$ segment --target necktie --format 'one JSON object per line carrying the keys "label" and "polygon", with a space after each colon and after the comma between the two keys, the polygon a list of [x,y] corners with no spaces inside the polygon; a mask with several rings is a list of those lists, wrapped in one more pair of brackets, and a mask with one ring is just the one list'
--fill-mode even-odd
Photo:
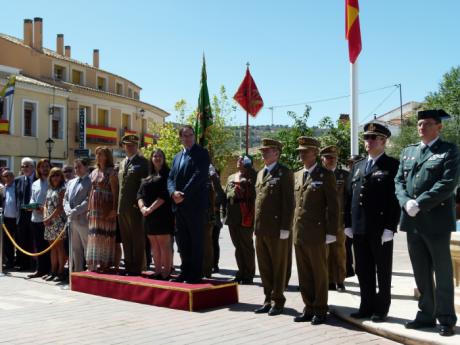
{"label": "necktie", "polygon": [[307,171],[305,171],[303,175],[303,183],[304,185],[308,177],[309,172]]}
{"label": "necktie", "polygon": [[428,145],[424,145],[421,150],[421,151],[423,155],[428,151],[429,147]]}
{"label": "necktie", "polygon": [[181,169],[183,166],[185,162],[186,156],[187,156],[189,151],[187,150],[185,150],[182,155],[180,162],[179,168]]}
{"label": "necktie", "polygon": [[371,158],[369,161],[368,159],[365,170],[365,174],[368,174],[371,170],[373,164],[373,160]]}
{"label": "necktie", "polygon": [[27,204],[30,202],[31,194],[31,185],[29,177],[26,176],[25,178],[24,195],[23,193],[24,198],[23,200],[23,204]]}

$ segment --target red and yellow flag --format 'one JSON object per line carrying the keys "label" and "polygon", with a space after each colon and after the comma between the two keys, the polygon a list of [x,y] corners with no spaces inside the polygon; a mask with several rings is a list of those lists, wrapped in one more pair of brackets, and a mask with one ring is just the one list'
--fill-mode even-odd
{"label": "red and yellow flag", "polygon": [[359,18],[359,7],[358,0],[345,0],[345,21],[346,39],[348,40],[349,54],[349,59],[352,64],[354,64],[360,53],[362,48],[360,27]]}

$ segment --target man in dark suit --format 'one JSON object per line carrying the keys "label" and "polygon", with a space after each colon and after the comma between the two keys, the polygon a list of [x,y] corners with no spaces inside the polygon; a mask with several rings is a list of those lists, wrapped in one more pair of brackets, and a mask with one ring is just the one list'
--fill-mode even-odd
{"label": "man in dark suit", "polygon": [[452,264],[450,250],[450,244],[451,232],[456,231],[455,216],[455,190],[457,186],[459,173],[459,152],[456,145],[445,141],[439,138],[442,127],[442,120],[450,117],[444,110],[426,110],[418,112],[418,131],[421,142],[410,146],[402,151],[398,174],[395,180],[397,196],[402,209],[400,229],[407,232],[408,248],[417,287],[420,293],[419,302],[419,310],[414,320],[407,323],[405,328],[414,329],[429,327],[435,327],[437,318],[440,324],[440,336],[450,336],[454,334],[454,329],[457,319],[454,307],[454,293]]}
{"label": "man in dark suit", "polygon": [[203,259],[203,247],[206,213],[209,207],[208,174],[210,162],[208,151],[199,145],[195,143],[195,134],[193,128],[187,125],[179,129],[179,136],[184,149],[173,158],[171,170],[168,179],[168,191],[173,201],[173,210],[176,222],[175,236],[181,258],[181,274],[172,280],[178,282],[199,283],[202,277]]}
{"label": "man in dark suit", "polygon": [[[356,272],[360,283],[361,301],[359,311],[350,315],[355,318],[364,318],[371,317],[372,322],[382,322],[386,320],[391,301],[391,286],[393,243],[393,235],[396,230],[399,219],[400,209],[395,194],[394,180],[399,164],[397,160],[386,155],[384,151],[387,139],[392,133],[384,126],[377,123],[369,123],[364,126],[364,141],[368,157],[356,162],[352,167],[349,178],[347,209],[345,215],[345,234],[353,239],[353,245],[356,262]],[[376,273],[378,281],[378,294],[376,290]]]}
{"label": "man in dark suit", "polygon": [[[33,237],[31,231],[31,219],[32,211],[24,209],[24,206],[30,203],[32,183],[35,181],[35,165],[33,159],[26,157],[21,160],[21,175],[15,178],[15,187],[17,216],[16,220],[17,228],[17,241],[18,245],[29,252],[33,252]],[[17,264],[20,270],[29,270],[34,269],[33,260],[27,256],[18,251],[17,254]]]}

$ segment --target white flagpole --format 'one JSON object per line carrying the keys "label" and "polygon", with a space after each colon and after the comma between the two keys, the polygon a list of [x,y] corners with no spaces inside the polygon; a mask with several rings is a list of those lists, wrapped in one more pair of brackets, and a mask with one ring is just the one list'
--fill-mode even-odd
{"label": "white flagpole", "polygon": [[358,126],[359,125],[358,120],[359,116],[358,109],[358,63],[357,59],[354,64],[350,62],[350,96],[351,94],[350,102],[351,100],[350,107],[351,105],[350,113],[351,111],[350,118],[351,124],[350,128],[351,134],[351,149],[350,151],[351,155],[355,155],[359,154]]}

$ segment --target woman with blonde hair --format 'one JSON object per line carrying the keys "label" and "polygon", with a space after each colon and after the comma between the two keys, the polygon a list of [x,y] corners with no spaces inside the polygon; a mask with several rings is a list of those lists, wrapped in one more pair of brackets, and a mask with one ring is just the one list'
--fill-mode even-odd
{"label": "woman with blonde hair", "polygon": [[108,273],[115,260],[116,236],[116,227],[118,196],[118,179],[114,170],[113,157],[111,150],[106,147],[97,147],[95,151],[97,168],[90,175],[92,185],[89,200],[88,212],[89,226],[89,231],[86,258],[88,269],[90,271],[102,273]]}
{"label": "woman with blonde hair", "polygon": [[[60,168],[55,167],[50,170],[48,178],[48,187],[44,209],[44,217],[43,222],[45,226],[44,238],[48,241],[50,245],[56,240],[65,227],[66,223],[66,218],[63,206],[63,200],[65,192],[65,180],[63,172]],[[61,282],[65,280],[64,268],[66,260],[66,254],[63,242],[65,236],[65,232],[64,234],[51,250],[51,275],[45,280]]]}

